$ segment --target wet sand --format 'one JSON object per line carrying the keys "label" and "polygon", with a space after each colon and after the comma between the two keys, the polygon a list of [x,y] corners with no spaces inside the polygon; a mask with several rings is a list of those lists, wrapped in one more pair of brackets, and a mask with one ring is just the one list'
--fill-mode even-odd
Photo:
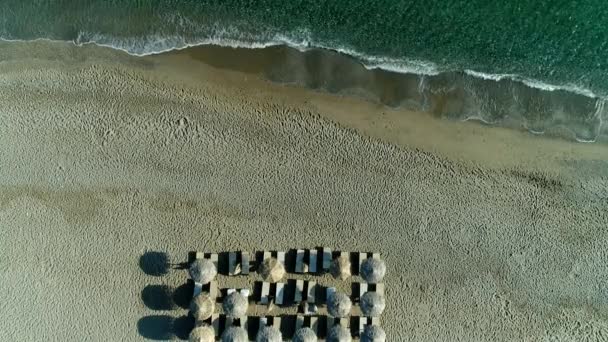
{"label": "wet sand", "polygon": [[157,303],[157,290],[182,289],[186,272],[174,269],[163,275],[150,274],[145,261],[150,252],[166,253],[173,263],[184,262],[188,251],[256,250],[322,246],[345,250],[380,251],[388,263],[387,307],[382,320],[390,341],[604,341],[608,336],[608,177],[608,150],[604,144],[581,144],[535,136],[515,130],[441,120],[422,113],[394,109],[372,102],[263,81],[250,71],[207,65],[188,52],[139,58],[106,49],[39,42],[0,45],[0,271],[0,340],[121,341],[182,338],[185,310],[176,303]]}

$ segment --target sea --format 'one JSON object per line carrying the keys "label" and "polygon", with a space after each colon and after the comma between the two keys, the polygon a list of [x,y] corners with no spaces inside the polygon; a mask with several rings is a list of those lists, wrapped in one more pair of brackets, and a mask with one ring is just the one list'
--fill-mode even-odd
{"label": "sea", "polygon": [[346,56],[371,72],[380,71],[403,76],[403,82],[414,84],[416,94],[411,95],[412,89],[404,89],[404,100],[391,105],[405,105],[435,112],[452,119],[481,121],[488,124],[508,123],[538,134],[558,130],[581,142],[593,142],[608,134],[608,128],[601,125],[608,117],[605,107],[608,89],[608,2],[600,0],[519,0],[499,1],[477,0],[425,0],[154,0],[0,0],[0,40],[25,41],[41,39],[107,46],[138,56],[142,56],[203,45],[256,49],[284,46],[306,53],[317,50],[328,51]]}

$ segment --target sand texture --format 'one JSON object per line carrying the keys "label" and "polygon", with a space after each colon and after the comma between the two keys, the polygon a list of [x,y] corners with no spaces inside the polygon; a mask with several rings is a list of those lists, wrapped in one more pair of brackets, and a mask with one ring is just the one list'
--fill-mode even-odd
{"label": "sand texture", "polygon": [[[386,283],[387,304],[382,323],[391,341],[608,341],[608,148],[602,144],[588,145],[545,139],[517,131],[441,121],[371,105],[360,101],[264,82],[249,74],[213,68],[182,55],[136,58],[102,48],[40,43],[1,45],[0,52],[0,341],[137,341],[147,338],[160,340],[184,337],[179,330],[187,310],[175,304],[155,302],[155,290],[180,288],[186,278],[186,271],[172,270],[161,276],[145,273],[142,256],[149,252],[165,252],[177,264],[192,250],[220,251],[328,247],[345,250],[380,251],[388,264]],[[440,134],[451,125],[456,133]]]}

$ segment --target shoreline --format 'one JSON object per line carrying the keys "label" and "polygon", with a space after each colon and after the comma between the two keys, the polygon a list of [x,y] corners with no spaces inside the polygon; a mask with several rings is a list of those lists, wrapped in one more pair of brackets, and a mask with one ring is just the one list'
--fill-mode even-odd
{"label": "shoreline", "polygon": [[[489,125],[527,131],[531,134],[558,137],[583,143],[608,142],[608,127],[602,123],[608,120],[608,108],[604,108],[607,99],[588,90],[548,84],[522,76],[506,74],[487,74],[471,70],[442,71],[425,62],[411,61],[414,66],[402,69],[381,65],[366,65],[363,56],[351,51],[307,44],[303,45],[286,39],[268,43],[251,44],[239,41],[212,39],[208,41],[139,54],[111,44],[99,42],[56,41],[41,38],[32,41],[0,40],[9,43],[45,42],[74,45],[78,47],[97,46],[123,52],[131,56],[143,58],[169,54],[185,54],[199,58],[209,64],[227,64],[209,55],[231,55],[242,56],[238,62],[222,66],[227,69],[244,71],[241,66],[253,60],[272,60],[275,64],[259,63],[247,67],[274,82],[299,85],[336,94],[346,94],[377,102],[392,108],[404,108],[424,112],[456,121],[474,121]],[[288,75],[293,67],[299,68],[299,76]],[[317,69],[307,70],[307,64],[314,64]],[[330,71],[324,75],[318,74],[319,70]],[[331,74],[336,70],[340,70],[341,74]]]}
{"label": "shoreline", "polygon": [[[186,55],[218,68],[256,74],[275,83],[301,86],[306,88],[343,96],[359,97],[397,110],[403,109],[421,112],[453,121],[472,121],[492,126],[523,130],[535,135],[543,135],[581,142],[608,142],[608,128],[602,123],[608,119],[608,109],[604,109],[605,100],[597,97],[573,93],[567,90],[556,88],[542,89],[533,87],[530,82],[520,78],[512,79],[508,77],[480,77],[479,73],[463,71],[428,74],[404,73],[381,69],[370,69],[354,56],[346,55],[340,52],[318,48],[301,50],[288,46],[274,46],[258,49],[204,45],[166,52],[155,56],[170,55]],[[577,116],[586,113],[582,118]]]}

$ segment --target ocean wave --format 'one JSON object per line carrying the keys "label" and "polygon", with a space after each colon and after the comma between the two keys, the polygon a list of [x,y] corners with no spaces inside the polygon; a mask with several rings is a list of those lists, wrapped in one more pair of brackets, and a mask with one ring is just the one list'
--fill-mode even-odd
{"label": "ocean wave", "polygon": [[[458,70],[441,67],[430,61],[424,61],[416,59],[397,58],[369,55],[350,48],[332,44],[318,43],[309,38],[306,32],[299,38],[292,35],[275,35],[266,40],[244,39],[229,38],[221,34],[213,37],[202,38],[194,40],[188,40],[178,36],[174,37],[150,36],[143,39],[119,39],[99,34],[89,34],[81,33],[78,39],[73,42],[77,45],[92,44],[117,49],[132,55],[143,57],[144,56],[153,55],[200,46],[210,45],[235,48],[258,49],[284,45],[302,52],[309,51],[313,49],[323,49],[337,52],[355,58],[368,70],[378,69],[396,73],[435,76],[445,72],[458,72]],[[464,69],[465,74],[483,79],[499,81],[505,79],[522,83],[530,87],[546,91],[557,91],[562,90],[592,98],[608,98],[605,94],[598,94],[589,89],[571,84],[553,84],[515,74],[496,74]]]}
{"label": "ocean wave", "polygon": [[[459,72],[458,70],[442,67],[433,62],[414,59],[369,55],[348,47],[341,46],[337,43],[330,44],[314,41],[307,30],[298,30],[291,34],[280,34],[264,37],[247,36],[233,28],[213,29],[214,34],[209,37],[188,38],[180,36],[149,35],[145,37],[131,38],[118,38],[113,36],[98,33],[80,32],[75,40],[69,41],[78,46],[92,44],[122,51],[128,54],[140,57],[159,54],[186,49],[199,46],[211,45],[223,47],[253,49],[260,49],[277,46],[286,46],[304,52],[314,49],[323,49],[333,51],[355,58],[368,70],[373,70],[377,69],[396,73],[429,76],[435,76],[445,72]],[[469,69],[465,69],[461,72],[471,76],[487,80],[501,81],[506,79],[517,82],[521,82],[529,87],[547,91],[565,91],[592,98],[608,99],[608,94],[599,94],[589,89],[572,84],[553,84],[515,74],[487,73]],[[25,41],[23,40],[7,39],[0,36],[0,40],[7,41]],[[55,40],[40,38],[34,40]]]}
{"label": "ocean wave", "polygon": [[571,84],[557,85],[547,83],[515,74],[495,74],[485,73],[473,70],[465,69],[464,72],[468,75],[488,80],[499,81],[506,79],[523,83],[529,87],[547,91],[555,91],[562,90],[593,98],[605,98],[606,96],[599,95],[588,89]]}

